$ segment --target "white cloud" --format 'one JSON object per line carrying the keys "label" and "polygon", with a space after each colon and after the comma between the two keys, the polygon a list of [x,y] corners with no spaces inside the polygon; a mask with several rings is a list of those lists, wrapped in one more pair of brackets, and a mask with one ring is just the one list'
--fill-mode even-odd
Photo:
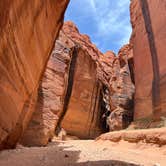
{"label": "white cloud", "polygon": [[95,0],[89,0],[90,5],[93,11],[96,12],[97,12],[96,5],[95,4]]}
{"label": "white cloud", "polygon": [[[124,44],[128,42],[131,31],[131,28],[129,24],[128,17],[126,20],[125,16],[126,12],[127,12],[130,1],[131,0],[118,0],[114,1],[114,4],[111,4],[111,1],[106,0],[100,1],[102,0],[90,0],[90,5],[94,13],[94,16],[97,23],[98,29],[97,35],[100,37],[107,37],[111,38],[114,34],[121,36],[121,39],[118,41],[120,45]],[[113,6],[111,8],[111,5],[115,5]]]}
{"label": "white cloud", "polygon": [[129,0],[117,0],[117,6],[119,7],[123,7],[127,5],[129,5],[127,4],[131,1]]}
{"label": "white cloud", "polygon": [[89,16],[92,22],[93,19],[95,21],[91,23],[97,25],[97,27],[93,35],[97,41],[93,41],[98,44],[100,39],[105,42],[112,40],[112,43],[119,45],[119,47],[128,42],[131,32],[131,25],[130,27],[128,12],[129,14],[129,6],[130,0],[82,0],[84,1],[73,0],[77,7],[84,14],[80,17],[81,16],[74,16],[80,21],[85,20],[87,23]]}

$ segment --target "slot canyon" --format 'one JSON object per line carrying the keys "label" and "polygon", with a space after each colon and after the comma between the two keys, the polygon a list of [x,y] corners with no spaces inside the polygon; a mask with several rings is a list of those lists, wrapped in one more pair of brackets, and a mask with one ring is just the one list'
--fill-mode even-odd
{"label": "slot canyon", "polygon": [[86,166],[108,166],[166,166],[166,160],[166,56],[164,56],[166,49],[166,0],[130,0],[130,19],[132,28],[132,32],[129,43],[120,48],[117,54],[110,50],[103,54],[91,40],[90,36],[81,33],[75,23],[71,21],[64,21],[64,15],[70,0],[34,0],[17,0],[13,1],[7,0],[0,0],[0,88],[1,92],[0,99],[0,166],[23,166],[27,165],[36,166],[71,166],[75,165]]}

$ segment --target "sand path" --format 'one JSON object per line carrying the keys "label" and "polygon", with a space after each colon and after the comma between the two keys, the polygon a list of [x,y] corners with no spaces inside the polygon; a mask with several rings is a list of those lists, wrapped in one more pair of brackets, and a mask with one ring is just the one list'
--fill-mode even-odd
{"label": "sand path", "polygon": [[21,147],[21,146],[14,150],[7,150],[0,152],[0,166],[71,166],[75,165],[84,166],[129,166],[141,165],[150,166],[166,166],[166,147],[159,148],[154,145],[150,145],[138,144],[130,144],[125,142],[113,143],[109,141],[98,141],[96,142],[92,140],[70,140],[68,141],[62,141],[51,143],[46,147]]}

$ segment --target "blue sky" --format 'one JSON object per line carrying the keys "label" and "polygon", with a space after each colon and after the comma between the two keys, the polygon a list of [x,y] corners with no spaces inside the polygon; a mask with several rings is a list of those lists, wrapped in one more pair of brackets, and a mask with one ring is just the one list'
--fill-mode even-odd
{"label": "blue sky", "polygon": [[111,50],[117,53],[120,47],[127,43],[128,43],[131,32],[130,17],[129,8],[130,0],[70,0],[70,3],[66,12],[65,16],[65,20],[72,20],[77,26],[80,32],[89,35],[93,43],[97,45],[97,46],[103,53],[107,51],[107,50]]}

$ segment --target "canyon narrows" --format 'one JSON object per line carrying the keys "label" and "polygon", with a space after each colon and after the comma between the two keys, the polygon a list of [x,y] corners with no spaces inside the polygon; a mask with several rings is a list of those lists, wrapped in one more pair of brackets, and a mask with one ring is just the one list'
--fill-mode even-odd
{"label": "canyon narrows", "polygon": [[[81,34],[75,24],[71,21],[63,22],[64,16],[69,0],[55,0],[35,1],[17,0],[13,2],[3,0],[0,4],[0,49],[0,87],[1,91],[0,100],[0,150],[15,148],[15,150],[2,151],[0,154],[0,165],[4,166],[14,164],[14,166],[23,166],[29,164],[33,166],[44,165],[48,165],[52,166],[57,162],[58,165],[131,165],[153,165],[157,166],[166,163],[166,108],[165,104],[166,94],[165,85],[166,64],[166,59],[164,55],[166,49],[165,45],[166,41],[166,2],[159,0],[131,0],[130,11],[132,30],[132,34],[129,43],[123,46],[119,51],[117,55],[112,51],[108,51],[103,53],[91,42],[90,37],[85,34]],[[26,163],[18,162],[17,153],[21,156],[25,158]],[[30,156],[33,161],[28,161]],[[70,151],[66,151],[66,147],[70,149]]]}
{"label": "canyon narrows", "polygon": [[104,132],[124,129],[133,121],[133,107],[134,85],[131,77],[129,65],[129,59],[133,58],[131,45],[124,46],[120,51],[117,58],[113,52],[107,52],[104,56],[89,39],[88,36],[80,34],[73,22],[65,22],[55,43],[55,46],[52,52],[51,57],[48,62],[47,67],[38,92],[38,98],[36,111],[34,113],[28,127],[23,136],[22,141],[25,145],[46,145],[50,139],[54,136],[55,130],[62,128],[66,131],[68,135],[75,136],[82,139],[86,139],[95,138]]}

